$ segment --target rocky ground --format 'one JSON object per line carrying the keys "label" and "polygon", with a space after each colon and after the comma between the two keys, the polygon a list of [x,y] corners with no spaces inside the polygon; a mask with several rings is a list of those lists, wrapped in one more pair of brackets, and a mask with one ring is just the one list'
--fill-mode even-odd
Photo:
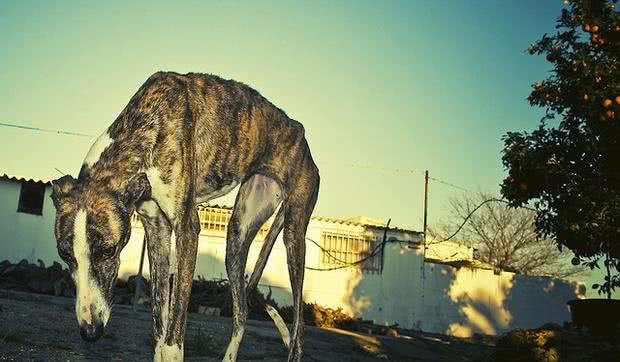
{"label": "rocky ground", "polygon": [[[94,360],[117,361],[151,361],[150,326],[151,322],[150,312],[145,309],[134,311],[131,306],[116,305],[105,336],[95,344],[83,342],[80,338],[75,320],[73,299],[5,290],[0,290],[0,361],[89,361]],[[489,361],[494,350],[492,340],[480,338],[476,340],[458,339],[446,336],[412,332],[410,336],[378,336],[340,330],[307,327],[305,343],[307,361],[356,361],[360,362],[380,360],[403,361]],[[185,351],[187,361],[220,361],[230,334],[231,319],[190,313]],[[272,321],[250,321],[240,352],[239,361],[286,361],[286,351]]]}
{"label": "rocky ground", "polygon": [[[56,262],[47,268],[40,260],[36,265],[24,260],[18,263],[0,262],[0,361],[89,361],[93,360],[132,361],[151,360],[151,323],[148,280],[133,275],[128,281],[118,280],[115,291],[113,317],[103,338],[95,344],[86,343],[80,339],[74,313],[74,287],[68,271]],[[471,340],[401,329],[396,326],[382,326],[346,315],[339,309],[328,308],[307,302],[304,306],[304,317],[307,324],[305,344],[306,352],[304,361],[363,361],[380,360],[403,361],[559,362],[596,361],[620,361],[620,332],[599,336],[568,324],[561,326],[550,324],[531,330],[516,329],[498,338],[477,335]],[[199,278],[193,282],[185,350],[186,361],[220,361],[230,335],[231,302],[228,281],[210,281]],[[239,361],[286,361],[287,352],[274,325],[264,311],[265,303],[275,306],[286,321],[290,319],[290,307],[279,308],[269,295],[254,291],[250,296],[250,321],[239,357]]]}

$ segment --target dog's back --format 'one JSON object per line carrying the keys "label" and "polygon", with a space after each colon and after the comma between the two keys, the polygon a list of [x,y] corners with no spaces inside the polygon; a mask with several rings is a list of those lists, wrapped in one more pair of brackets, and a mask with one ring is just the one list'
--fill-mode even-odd
{"label": "dog's back", "polygon": [[135,134],[140,138],[132,141],[137,148],[145,148],[143,154],[148,156],[154,148],[165,148],[165,143],[180,141],[195,148],[197,164],[198,187],[204,186],[206,190],[239,182],[247,175],[258,173],[266,174],[284,183],[290,179],[291,170],[301,163],[311,161],[307,144],[304,137],[304,128],[300,123],[289,118],[284,111],[274,105],[252,88],[240,82],[229,80],[210,74],[190,73],[184,75],[172,72],[158,72],[149,77],[132,98],[111,127],[110,134],[114,139],[117,134]]}

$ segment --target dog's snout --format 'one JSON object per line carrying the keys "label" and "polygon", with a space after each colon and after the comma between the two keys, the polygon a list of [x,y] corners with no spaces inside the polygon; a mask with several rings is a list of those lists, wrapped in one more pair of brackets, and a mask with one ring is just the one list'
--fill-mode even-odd
{"label": "dog's snout", "polygon": [[90,323],[84,322],[80,323],[80,334],[83,340],[90,342],[94,342],[98,340],[103,334],[104,330],[104,326],[102,322],[98,322]]}

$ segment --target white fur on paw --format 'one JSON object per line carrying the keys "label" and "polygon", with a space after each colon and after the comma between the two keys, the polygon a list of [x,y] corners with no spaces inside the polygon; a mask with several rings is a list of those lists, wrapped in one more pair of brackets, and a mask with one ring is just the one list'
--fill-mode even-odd
{"label": "white fur on paw", "polygon": [[171,346],[162,341],[158,341],[155,348],[154,359],[155,362],[161,362],[176,361],[183,362],[183,345],[181,344],[180,346],[175,344]]}
{"label": "white fur on paw", "polygon": [[223,359],[223,362],[236,362],[238,351],[241,341],[243,337],[244,331],[242,328],[238,333],[233,335],[230,341]]}

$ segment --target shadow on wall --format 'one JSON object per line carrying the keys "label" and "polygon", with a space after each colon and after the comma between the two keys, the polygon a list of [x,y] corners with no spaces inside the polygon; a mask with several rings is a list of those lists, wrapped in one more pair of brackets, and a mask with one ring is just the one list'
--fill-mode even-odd
{"label": "shadow on wall", "polygon": [[[352,268],[326,272],[306,271],[304,299],[327,307],[342,308],[344,312],[379,324],[390,325],[398,323],[400,327],[467,337],[475,333],[498,334],[517,327],[534,328],[548,322],[560,323],[571,319],[566,303],[584,293],[575,284],[544,277],[530,277],[506,272],[495,275],[492,270],[460,268],[442,264],[424,263],[420,250],[409,248],[406,243],[393,242],[386,245],[384,269],[380,272],[365,272]],[[280,306],[290,305],[292,300],[285,263],[285,249],[277,241],[259,287],[264,296],[270,294]],[[227,279],[225,264],[225,241],[200,242],[195,277],[203,276],[207,279]],[[137,243],[122,255],[127,268],[125,273],[135,274],[138,268],[140,244],[143,238],[137,232],[131,243]],[[248,279],[261,246],[258,242],[250,251],[246,275]],[[314,266],[319,255],[311,248],[312,253],[307,253],[307,265]],[[148,262],[143,269],[148,275]]]}
{"label": "shadow on wall", "polygon": [[476,333],[496,335],[515,328],[534,328],[549,322],[560,323],[570,320],[570,315],[566,302],[584,294],[583,286],[546,277],[533,277],[504,272],[497,274],[490,270],[463,267],[459,268],[441,264],[423,263],[421,257],[416,265],[407,265],[406,270],[398,258],[403,252],[387,254],[383,272],[379,274],[360,272],[353,274],[347,283],[348,294],[343,298],[343,302],[354,314],[381,324],[393,324],[397,321],[401,327],[468,337]]}

